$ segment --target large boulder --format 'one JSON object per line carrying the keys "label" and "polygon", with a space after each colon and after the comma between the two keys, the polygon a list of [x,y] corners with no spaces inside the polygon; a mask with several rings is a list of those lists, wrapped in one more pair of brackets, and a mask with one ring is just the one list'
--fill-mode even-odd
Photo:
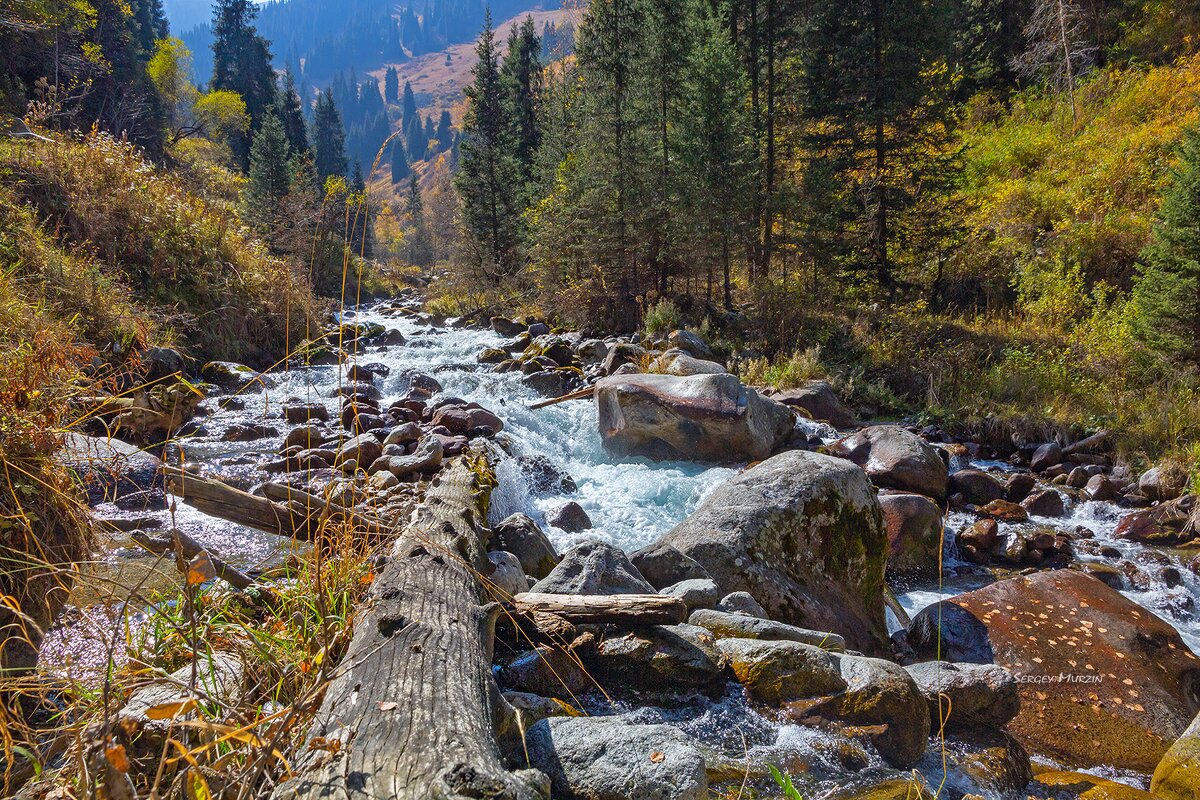
{"label": "large boulder", "polygon": [[622,594],[653,594],[656,590],[643,579],[622,550],[600,541],[585,541],[568,550],[549,574],[534,585],[530,591],[541,593],[597,595]]}
{"label": "large boulder", "polygon": [[533,519],[522,513],[517,513],[506,518],[492,528],[491,545],[495,549],[511,553],[518,558],[526,574],[536,579],[545,578],[559,562],[558,556],[550,540]]}
{"label": "large boulder", "polygon": [[965,469],[952,474],[949,479],[949,489],[951,493],[960,494],[967,503],[981,506],[998,499],[1004,499],[1006,495],[1006,487],[1001,481],[989,473],[976,469]]}
{"label": "large boulder", "polygon": [[1198,508],[1195,495],[1184,495],[1175,499],[1161,503],[1150,508],[1133,512],[1120,520],[1114,532],[1116,538],[1156,545],[1172,545],[1188,543],[1197,537]]}
{"label": "large boulder", "polygon": [[646,580],[657,589],[662,589],[682,581],[711,578],[706,569],[693,559],[681,553],[676,548],[657,542],[630,554],[630,560]]}
{"label": "large boulder", "polygon": [[1173,744],[1155,769],[1151,785],[1151,792],[1164,800],[1197,800],[1200,796],[1200,715],[1197,715],[1183,735]]}
{"label": "large boulder", "polygon": [[736,638],[726,638],[718,641],[718,647],[728,660],[729,666],[752,700],[772,706],[819,696],[836,694],[846,690],[847,684],[840,674],[834,656],[820,648],[792,641],[770,641]]}
{"label": "large boulder", "polygon": [[55,459],[70,471],[86,493],[90,506],[136,493],[155,490],[163,486],[162,461],[153,455],[117,439],[94,437],[69,432],[64,436],[63,445]]}
{"label": "large boulder", "polygon": [[1017,683],[1009,671],[994,664],[957,664],[939,661],[917,663],[906,668],[926,699],[934,731],[940,729],[944,717],[945,729],[950,732],[998,730],[1016,717],[1020,707]]}
{"label": "large boulder", "polygon": [[1153,770],[1169,747],[1185,729],[1200,704],[1200,661],[1170,625],[1095,578],[1070,569],[1011,578],[930,606],[915,616],[907,638],[919,657],[997,664],[1008,669],[1017,679],[1022,710],[1008,727],[1031,751],[1079,768],[1106,765],[1146,772]]}
{"label": "large boulder", "polygon": [[696,512],[666,534],[660,541],[700,563],[725,592],[746,591],[775,619],[803,627],[840,632],[852,648],[883,653],[887,639],[883,608],[883,585],[887,546],[879,504],[863,470],[843,460],[805,451],[790,451],[774,457],[733,478],[713,491]]}
{"label": "large boulder", "polygon": [[841,677],[848,687],[844,692],[832,698],[826,709],[812,709],[816,713],[855,726],[878,730],[867,735],[882,757],[894,766],[904,768],[913,766],[924,752],[930,733],[930,718],[925,700],[915,682],[903,667],[887,660],[850,655],[837,655],[836,659]]}
{"label": "large boulder", "polygon": [[655,695],[673,695],[687,689],[718,689],[724,685],[723,659],[714,637],[705,629],[687,624],[645,626],[617,635],[610,635],[599,643],[594,661],[586,664],[608,692],[618,693],[631,689]]}
{"label": "large boulder", "polygon": [[928,498],[921,495],[909,493],[890,493],[880,495],[879,500],[883,515],[889,546],[887,574],[894,577],[916,577],[931,578],[937,576],[942,545],[943,520],[940,508]]}
{"label": "large boulder", "polygon": [[1140,476],[1137,483],[1139,492],[1149,499],[1161,501],[1172,500],[1180,496],[1187,489],[1187,476],[1184,470],[1167,468],[1162,466],[1155,466],[1148,470]]}
{"label": "large boulder", "polygon": [[538,722],[529,729],[525,742],[530,765],[550,777],[554,798],[564,800],[707,800],[709,795],[704,756],[680,730],[667,725],[638,725],[613,717],[554,717]]}
{"label": "large boulder", "polygon": [[828,382],[821,380],[810,380],[803,387],[782,391],[772,396],[776,401],[802,409],[814,420],[827,422],[837,428],[844,428],[853,426],[855,422],[854,415],[843,405]]}
{"label": "large boulder", "polygon": [[676,350],[669,350],[650,364],[649,372],[678,376],[688,376],[706,374],[722,374],[727,372],[726,368],[720,364],[715,362],[696,358],[682,351]]}
{"label": "large boulder", "polygon": [[935,448],[916,435],[898,426],[883,425],[868,427],[829,445],[827,450],[833,455],[848,459],[862,467],[877,486],[926,495],[939,501],[945,498],[948,480],[947,466]]}
{"label": "large boulder", "polygon": [[685,377],[666,375],[626,375],[604,378],[596,383],[595,396],[600,432],[605,448],[618,455],[638,455],[658,459],[681,459],[722,462],[766,459],[790,435],[793,425],[793,414],[786,406],[761,396],[730,374],[704,374]]}

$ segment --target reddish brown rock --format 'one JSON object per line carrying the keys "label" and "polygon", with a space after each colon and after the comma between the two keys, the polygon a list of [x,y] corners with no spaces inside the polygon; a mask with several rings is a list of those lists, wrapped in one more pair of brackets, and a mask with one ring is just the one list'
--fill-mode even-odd
{"label": "reddish brown rock", "polygon": [[1152,544],[1163,545],[1183,544],[1196,539],[1196,524],[1190,524],[1196,512],[1196,497],[1191,495],[1185,495],[1180,498],[1132,513],[1121,520],[1113,534],[1118,538]]}
{"label": "reddish brown rock", "polygon": [[1008,727],[1030,750],[1078,767],[1108,765],[1145,772],[1153,770],[1169,747],[1186,728],[1200,704],[1200,661],[1169,624],[1094,578],[1072,569],[1012,578],[931,606],[917,615],[909,631],[909,642],[921,657],[981,663],[995,663],[1010,669],[1019,684],[1021,711]]}
{"label": "reddish brown rock", "polygon": [[942,516],[940,508],[931,500],[923,496],[909,493],[880,494],[879,500],[883,513],[889,548],[887,571],[888,576],[911,576],[932,577],[938,575],[939,557],[942,546]]}
{"label": "reddish brown rock", "polygon": [[980,513],[997,520],[1008,522],[1022,522],[1028,519],[1028,512],[1021,505],[1005,500],[995,500],[980,508]]}

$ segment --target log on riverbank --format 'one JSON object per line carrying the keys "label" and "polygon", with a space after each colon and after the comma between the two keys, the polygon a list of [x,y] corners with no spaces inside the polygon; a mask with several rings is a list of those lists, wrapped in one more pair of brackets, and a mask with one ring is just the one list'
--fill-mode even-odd
{"label": "log on riverbank", "polygon": [[[466,459],[458,459],[433,481],[411,524],[400,535],[370,591],[364,614],[357,620],[348,653],[330,683],[310,734],[310,741],[322,740],[323,749],[311,749],[296,767],[296,776],[274,792],[276,800],[318,798],[397,798],[401,800],[471,798],[534,800],[549,797],[548,779],[536,771],[509,772],[503,767],[494,732],[513,711],[500,696],[491,673],[493,629],[499,606],[488,603],[478,575],[486,569],[486,546],[475,503],[479,483]],[[327,746],[331,739],[340,742],[334,754]]]}
{"label": "log on riverbank", "polygon": [[513,606],[517,612],[528,614],[547,613],[577,624],[616,624],[628,626],[670,625],[682,623],[687,618],[687,608],[680,598],[659,595],[637,594],[613,595],[569,595],[538,593],[520,593],[513,598]]}

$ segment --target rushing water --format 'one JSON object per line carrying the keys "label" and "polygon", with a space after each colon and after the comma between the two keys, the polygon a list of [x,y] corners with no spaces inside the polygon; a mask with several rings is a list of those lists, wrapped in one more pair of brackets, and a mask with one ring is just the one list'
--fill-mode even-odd
{"label": "rushing water", "polygon": [[[531,493],[514,458],[500,464],[491,513],[493,523],[513,512],[526,512],[543,526],[560,552],[582,538],[599,537],[630,552],[651,542],[694,510],[710,491],[737,471],[733,468],[635,459],[614,462],[602,449],[592,402],[571,401],[532,411],[527,405],[541,398],[522,384],[520,373],[497,373],[475,361],[481,350],[503,344],[494,332],[433,327],[411,318],[367,310],[346,318],[399,329],[406,340],[402,345],[367,348],[354,360],[363,365],[382,364],[391,372],[376,381],[386,403],[405,394],[412,370],[434,376],[444,387],[443,395],[474,401],[498,414],[505,422],[502,444],[512,455],[544,455],[574,479],[578,490],[570,495]],[[206,403],[213,411],[198,433],[182,441],[175,455],[190,463],[203,463],[220,476],[247,487],[263,477],[258,467],[275,458],[287,429],[279,410],[287,397],[326,404],[336,419],[340,403],[333,394],[344,379],[344,366],[320,366],[280,372],[271,388],[240,392],[232,408],[215,398]],[[682,728],[737,762],[793,764],[806,773],[811,790],[846,784],[846,771],[837,765],[844,739],[815,729],[771,723],[746,706],[740,692],[715,700],[697,698],[683,710],[639,709],[630,712],[645,721],[665,721]],[[139,583],[148,587],[171,587],[174,567],[117,541],[92,569],[76,593],[68,624],[48,639],[43,660],[59,670],[74,663],[106,664],[122,624],[110,605],[122,599],[117,588]],[[1077,503],[1064,519],[1033,519],[1029,524],[1068,528],[1083,524],[1097,535],[1080,557],[1113,563],[1114,552],[1137,568],[1138,583],[1124,594],[1173,623],[1192,647],[1200,651],[1200,618],[1195,607],[1200,581],[1172,555],[1111,537],[1123,512],[1110,503]],[[170,511],[99,509],[107,517],[154,517],[164,526],[177,525],[233,565],[250,570],[276,565],[299,544],[210,517],[180,503]],[[988,583],[982,570],[956,562],[948,552],[949,577],[939,585],[913,587],[899,598],[911,615],[930,603]],[[546,526],[546,514],[568,499],[579,502],[595,526],[581,535]],[[231,425],[260,422],[278,429],[276,435],[245,443],[224,442],[221,437]],[[941,758],[931,754],[919,768],[937,785]],[[858,772],[860,778],[887,768],[872,751]],[[952,514],[947,522],[952,530],[971,522],[968,514]],[[987,461],[977,466],[1002,470],[1005,465]],[[949,776],[950,785],[962,784],[963,776]]]}

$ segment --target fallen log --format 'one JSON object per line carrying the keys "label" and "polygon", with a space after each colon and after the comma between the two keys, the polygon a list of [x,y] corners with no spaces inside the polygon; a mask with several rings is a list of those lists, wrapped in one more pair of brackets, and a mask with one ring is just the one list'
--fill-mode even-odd
{"label": "fallen log", "polygon": [[245,590],[254,584],[254,580],[243,572],[227,564],[218,557],[213,555],[191,537],[182,531],[175,529],[169,535],[152,536],[143,531],[135,531],[131,533],[130,538],[145,549],[156,555],[162,555],[174,550],[176,541],[184,558],[193,559],[203,552],[207,553],[218,577],[240,590]]}
{"label": "fallen log", "polygon": [[512,599],[515,612],[527,614],[550,614],[576,624],[610,624],[630,626],[669,625],[682,623],[687,617],[687,608],[680,598],[651,594],[590,595],[570,595],[539,593],[519,593]]}
{"label": "fallen log", "polygon": [[1109,435],[1108,431],[1103,429],[1062,449],[1065,456],[1084,452],[1106,441]]}
{"label": "fallen log", "polygon": [[529,409],[535,410],[571,400],[580,399],[587,399],[592,397],[595,390],[595,386],[588,386],[558,397],[533,403],[528,406]]}
{"label": "fallen log", "polygon": [[488,603],[479,576],[486,571],[486,534],[478,519],[479,480],[466,458],[459,458],[435,478],[412,521],[399,536],[370,590],[365,613],[355,622],[353,638],[341,666],[335,670],[309,735],[312,746],[296,765],[295,776],[276,790],[273,798],[394,798],[412,800],[488,797],[497,800],[533,800],[549,798],[549,779],[534,770],[507,772],[494,733],[509,724],[513,711],[499,694],[491,672],[493,633],[499,605]]}
{"label": "fallen log", "polygon": [[234,488],[215,478],[193,474],[180,467],[163,467],[169,489],[190,505],[207,514],[271,533],[311,541],[315,538],[322,524],[328,520],[347,521],[367,534],[384,535],[393,527],[378,518],[352,510],[299,490],[293,490],[290,502],[281,503]]}

